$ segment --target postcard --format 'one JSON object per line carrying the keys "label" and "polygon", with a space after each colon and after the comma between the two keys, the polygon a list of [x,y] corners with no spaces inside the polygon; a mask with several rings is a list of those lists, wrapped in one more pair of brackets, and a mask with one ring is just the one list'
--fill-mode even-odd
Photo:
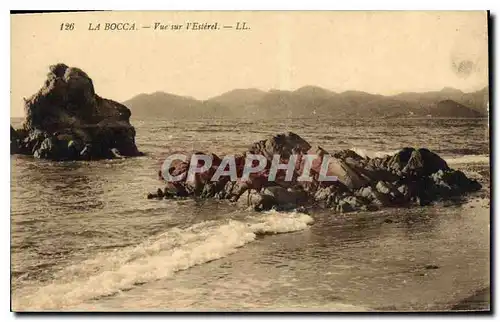
{"label": "postcard", "polygon": [[78,12],[11,13],[11,310],[15,312],[272,312],[365,312],[490,311],[490,165],[488,11],[90,11]]}

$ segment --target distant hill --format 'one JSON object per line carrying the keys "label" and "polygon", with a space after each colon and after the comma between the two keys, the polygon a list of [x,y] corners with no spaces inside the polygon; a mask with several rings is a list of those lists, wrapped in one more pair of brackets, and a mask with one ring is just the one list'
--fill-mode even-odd
{"label": "distant hill", "polygon": [[232,111],[224,105],[221,105],[215,102],[206,102],[197,100],[193,98],[175,95],[163,92],[156,92],[151,94],[140,94],[125,102],[123,104],[130,108],[134,116],[147,117],[161,117],[184,118],[210,117],[212,115],[231,115]]}
{"label": "distant hill", "polygon": [[440,117],[453,117],[458,114],[462,117],[474,118],[477,117],[481,117],[484,115],[480,111],[470,108],[455,101],[447,99],[449,100],[444,100],[437,103],[437,106],[433,109],[429,110],[429,114]]}
{"label": "distant hill", "polygon": [[232,90],[221,95],[211,98],[209,102],[214,102],[222,105],[233,106],[240,106],[251,105],[255,104],[265,96],[267,92],[257,89],[250,88],[252,89],[238,89]]}
{"label": "distant hill", "polygon": [[487,103],[489,100],[489,93],[488,86],[478,91],[469,93],[465,93],[457,89],[445,87],[441,91],[437,91],[420,93],[403,93],[393,96],[396,99],[426,106],[434,104],[441,101],[451,100],[485,114],[487,114]]}
{"label": "distant hill", "polygon": [[236,89],[204,101],[197,100],[193,98],[158,92],[138,95],[123,103],[132,110],[133,116],[146,117],[169,116],[175,118],[187,118],[220,117],[225,118],[238,117],[254,119],[293,117],[331,117],[346,118],[355,117],[364,118],[369,117],[382,118],[405,117],[426,117],[430,115],[436,117],[483,117],[487,115],[488,87],[473,93],[464,93],[459,90],[451,88],[445,88],[440,91],[417,93],[409,92],[391,96],[377,95],[359,91],[349,91],[337,93],[315,86],[305,86],[294,91],[272,90],[266,92],[258,89]]}

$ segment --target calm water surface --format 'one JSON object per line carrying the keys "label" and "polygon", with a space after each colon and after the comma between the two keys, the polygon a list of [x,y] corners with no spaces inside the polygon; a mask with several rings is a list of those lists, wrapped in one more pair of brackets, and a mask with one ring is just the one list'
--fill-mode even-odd
{"label": "calm water surface", "polygon": [[[441,309],[489,285],[489,199],[481,199],[488,193],[488,132],[486,120],[456,120],[434,119],[408,120],[286,120],[280,123],[212,120],[208,121],[132,120],[137,133],[137,145],[147,156],[132,159],[91,162],[51,162],[24,156],[11,156],[11,201],[12,301],[14,310],[52,309],[137,310],[255,309],[388,310]],[[257,214],[221,202],[188,200],[146,200],[145,195],[161,186],[156,174],[164,157],[171,152],[188,149],[213,152],[220,154],[242,152],[253,142],[282,131],[292,131],[330,151],[351,148],[362,154],[375,156],[407,146],[427,147],[443,156],[455,167],[464,168],[486,184],[486,188],[463,205],[387,210],[372,213],[334,214],[327,211],[318,211],[306,214],[272,212]]]}

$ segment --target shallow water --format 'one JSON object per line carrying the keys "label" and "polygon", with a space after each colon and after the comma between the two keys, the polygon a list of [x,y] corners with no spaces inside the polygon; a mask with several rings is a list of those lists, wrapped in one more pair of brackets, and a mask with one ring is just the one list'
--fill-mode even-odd
{"label": "shallow water", "polygon": [[157,280],[112,297],[84,303],[79,309],[109,310],[124,308],[133,310],[156,309],[190,310],[203,309],[214,309],[267,310],[271,309],[296,310],[307,309],[332,310],[445,310],[465,295],[489,285],[489,240],[487,211],[472,211],[467,208],[438,208],[351,214],[338,217],[331,216],[327,213],[317,213],[315,223],[307,229],[292,233],[264,237],[248,245],[243,249],[222,259],[177,273],[174,278]]}
{"label": "shallow water", "polygon": [[374,156],[406,146],[427,147],[444,156],[454,168],[476,165],[473,174],[487,182],[488,148],[486,120],[454,120],[432,119],[410,120],[287,120],[281,124],[262,122],[258,125],[243,121],[202,121],[132,120],[137,130],[137,145],[147,156],[132,159],[91,162],[50,162],[23,156],[12,156],[11,200],[12,288],[14,310],[53,309],[117,310],[276,309],[366,310],[371,309],[441,309],[489,285],[489,199],[458,206],[439,205],[416,209],[389,209],[381,212],[338,215],[325,211],[315,211],[308,214],[275,212],[258,214],[233,207],[224,202],[185,200],[147,200],[144,196],[162,185],[155,179],[163,157],[174,151],[189,149],[215,152],[219,155],[243,151],[251,143],[279,131],[294,131],[310,142],[331,151],[352,148],[365,155]]}

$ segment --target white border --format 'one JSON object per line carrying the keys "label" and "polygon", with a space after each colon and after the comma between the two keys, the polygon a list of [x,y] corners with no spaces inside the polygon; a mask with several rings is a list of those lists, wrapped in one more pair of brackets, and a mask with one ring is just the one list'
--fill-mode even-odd
{"label": "white border", "polygon": [[457,1],[452,2],[431,0],[409,1],[396,1],[380,0],[374,1],[364,0],[334,1],[321,0],[293,1],[251,0],[236,1],[218,0],[181,0],[159,1],[131,1],[127,2],[118,0],[111,1],[95,0],[87,0],[83,2],[73,2],[58,0],[47,0],[45,1],[16,1],[10,9],[24,10],[64,8],[68,10],[86,10],[90,8],[102,10],[213,10],[486,10],[495,8],[495,1],[491,0]]}
{"label": "white border", "polygon": [[[106,10],[254,10],[484,10],[489,9],[493,15],[498,14],[500,1],[495,0],[451,1],[422,0],[418,1],[368,1],[353,0],[345,1],[331,1],[309,0],[301,2],[261,0],[230,1],[218,0],[196,0],[154,1],[117,1],[89,0],[76,2],[64,1],[46,0],[42,1],[17,1],[8,8],[2,8],[0,30],[2,36],[3,44],[9,44],[2,49],[2,62],[4,67],[1,76],[2,99],[1,118],[5,122],[0,129],[6,134],[2,136],[1,180],[2,184],[1,203],[3,210],[1,216],[1,235],[3,240],[1,248],[2,255],[1,276],[1,304],[2,320],[10,320],[16,317],[10,312],[10,162],[10,158],[6,156],[10,145],[7,119],[10,124],[10,98],[9,91],[10,87],[10,17],[7,10],[48,10],[56,8],[65,8],[65,10],[81,10],[85,9]],[[124,317],[114,317],[94,316],[93,320],[98,321],[110,320],[122,321]],[[400,316],[377,316],[378,319],[405,320],[412,317]],[[495,209],[498,209],[500,190],[495,188],[495,193],[492,199],[495,203]],[[250,316],[228,316],[224,318],[237,321],[248,320]],[[334,319],[340,319],[361,320],[363,317],[333,316]],[[444,316],[424,316],[431,321],[440,321]],[[498,153],[500,143],[495,129],[495,149]],[[65,321],[69,321],[76,318],[62,315],[56,318]],[[500,126],[500,113],[497,112],[494,122],[496,126]],[[181,318],[185,320],[192,320],[206,317],[201,315],[196,317],[192,316]],[[468,316],[459,317],[455,316],[449,316],[455,320],[466,320]],[[79,316],[79,320],[90,320],[92,316]],[[126,318],[132,321],[139,321],[140,317],[135,316]],[[169,319],[180,320],[181,316],[170,316]],[[305,320],[313,319],[313,316],[300,316]],[[34,315],[23,319],[41,319]],[[498,311],[498,294],[494,306]],[[498,94],[496,81],[495,86],[491,90]],[[495,34],[494,44],[498,43],[498,35]],[[314,319],[325,319],[330,317],[322,316]],[[490,104],[491,107],[497,106],[496,101]],[[263,321],[271,318],[259,316]],[[499,180],[497,172],[495,176],[495,182]],[[498,248],[495,246],[495,255],[498,255]],[[8,1],[3,1],[1,5],[5,5]],[[211,317],[219,319],[220,315]]]}

